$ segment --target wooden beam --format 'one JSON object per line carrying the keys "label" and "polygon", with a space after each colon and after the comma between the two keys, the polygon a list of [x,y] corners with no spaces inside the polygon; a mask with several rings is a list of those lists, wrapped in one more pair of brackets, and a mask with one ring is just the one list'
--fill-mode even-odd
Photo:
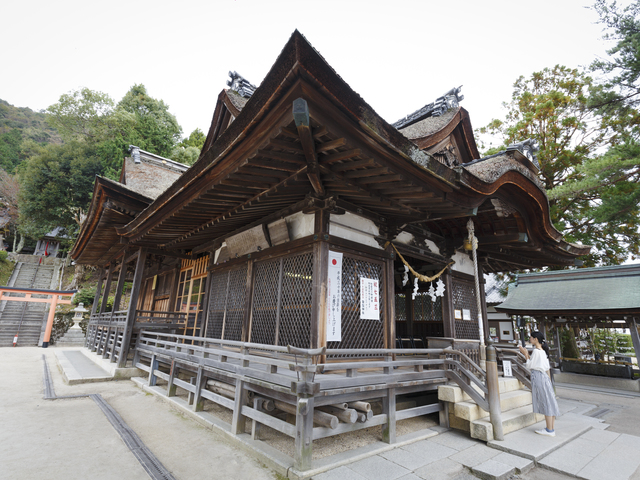
{"label": "wooden beam", "polygon": [[307,175],[316,194],[324,197],[325,190],[322,184],[315,148],[314,140],[312,134],[309,123],[309,111],[307,103],[304,99],[300,98],[293,101],[293,114],[298,133],[307,163]]}

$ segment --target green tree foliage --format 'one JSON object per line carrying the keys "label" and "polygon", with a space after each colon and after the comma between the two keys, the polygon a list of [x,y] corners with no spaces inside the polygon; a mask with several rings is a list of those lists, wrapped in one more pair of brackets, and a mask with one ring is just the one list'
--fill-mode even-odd
{"label": "green tree foliage", "polygon": [[192,165],[196,162],[200,155],[206,139],[206,137],[202,131],[198,127],[186,138],[181,141],[172,151],[171,158],[174,160],[187,165]]}
{"label": "green tree foliage", "polygon": [[182,130],[176,119],[168,110],[168,106],[161,100],[157,100],[149,96],[144,85],[139,84],[132,87],[117,105],[117,111],[131,114],[134,118],[133,128],[127,132],[127,139],[131,144],[136,145],[143,149],[162,156],[169,157],[174,147],[180,140]]}
{"label": "green tree foliage", "polygon": [[[505,145],[533,138],[537,139],[540,149],[537,156],[540,164],[540,177],[549,196],[551,219],[557,229],[570,241],[594,246],[593,252],[585,259],[586,266],[618,264],[626,260],[630,254],[637,255],[640,242],[637,215],[603,217],[603,200],[620,193],[593,178],[583,169],[590,159],[598,156],[599,152],[621,141],[624,132],[611,116],[590,108],[590,96],[596,87],[591,77],[580,71],[561,66],[556,66],[533,74],[530,78],[520,77],[515,83],[511,102],[505,105],[508,111],[505,120],[493,120],[482,132],[500,136]],[[567,191],[566,185],[592,181],[592,188]]]}
{"label": "green tree foliage", "polygon": [[70,238],[77,232],[77,224],[74,219],[74,211],[78,208],[86,209],[90,201],[95,176],[101,174],[104,168],[95,148],[87,143],[75,140],[61,145],[49,145],[41,149],[38,155],[32,157],[21,165],[18,170],[21,186],[19,197],[20,215],[20,227],[23,233],[32,238],[37,238],[58,226],[63,227]]}
{"label": "green tree foliage", "polygon": [[22,159],[21,152],[22,136],[19,129],[13,129],[0,135],[0,168],[12,173],[15,169]]}
{"label": "green tree foliage", "polygon": [[194,147],[199,150],[203,150],[202,149],[206,140],[206,135],[197,127],[188,137],[184,139],[180,142],[179,146],[188,147]]}
{"label": "green tree foliage", "polygon": [[576,175],[553,193],[558,199],[589,195],[593,192],[598,192],[598,200],[593,206],[591,215],[595,222],[620,224],[622,235],[629,244],[629,252],[634,258],[639,255],[640,246],[637,238],[638,220],[640,212],[640,133],[638,129],[640,118],[638,110],[640,103],[640,2],[636,1],[621,10],[614,1],[610,4],[603,0],[598,0],[594,6],[600,17],[600,21],[608,31],[604,38],[615,42],[615,46],[608,51],[609,57],[597,60],[591,66],[593,72],[605,75],[601,84],[594,88],[588,106],[600,115],[608,117],[618,132],[617,140],[605,154],[587,157],[582,164],[576,167]]}

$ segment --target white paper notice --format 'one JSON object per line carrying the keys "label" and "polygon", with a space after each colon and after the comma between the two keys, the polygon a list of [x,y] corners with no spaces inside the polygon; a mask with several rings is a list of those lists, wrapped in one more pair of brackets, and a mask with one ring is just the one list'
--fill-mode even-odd
{"label": "white paper notice", "polygon": [[327,322],[326,341],[341,341],[341,300],[342,260],[343,254],[338,252],[329,251],[328,279],[327,284]]}
{"label": "white paper notice", "polygon": [[507,360],[503,360],[503,376],[506,377],[512,377],[512,366],[511,361]]}
{"label": "white paper notice", "polygon": [[360,319],[380,320],[380,315],[379,282],[377,279],[371,279],[360,277]]}

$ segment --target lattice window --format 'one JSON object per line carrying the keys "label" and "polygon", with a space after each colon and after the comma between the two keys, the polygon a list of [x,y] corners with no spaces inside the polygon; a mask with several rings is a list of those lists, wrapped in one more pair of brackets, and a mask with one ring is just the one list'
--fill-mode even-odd
{"label": "lattice window", "polygon": [[310,339],[312,299],[313,253],[305,254],[271,260],[255,264],[254,293],[252,311],[251,342],[284,346],[289,345],[305,348],[310,348]]}
{"label": "lattice window", "polygon": [[395,308],[396,322],[407,322],[407,310],[406,305],[407,307],[406,294],[404,293],[397,293],[395,296]]}
{"label": "lattice window", "polygon": [[212,338],[242,341],[242,325],[244,317],[246,290],[247,264],[238,268],[220,272],[213,272],[211,278],[208,322],[206,336]]}
{"label": "lattice window", "polygon": [[453,308],[461,311],[470,310],[470,320],[465,320],[455,319],[455,334],[456,338],[465,339],[479,339],[478,314],[474,283],[454,278],[452,284]]}
{"label": "lattice window", "polygon": [[[385,287],[383,275],[383,263],[352,257],[344,255],[342,273],[342,309],[341,324],[342,342],[327,342],[327,349],[359,349],[384,348],[385,300]],[[366,320],[360,318],[360,277],[379,280],[380,316],[380,320]]]}
{"label": "lattice window", "polygon": [[414,316],[414,322],[442,322],[442,297],[436,297],[436,301],[432,301],[431,296],[426,292],[418,292],[413,302]]}

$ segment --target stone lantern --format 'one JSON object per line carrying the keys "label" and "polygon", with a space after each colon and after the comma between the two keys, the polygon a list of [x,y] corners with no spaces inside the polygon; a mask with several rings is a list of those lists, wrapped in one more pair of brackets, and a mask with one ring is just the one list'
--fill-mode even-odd
{"label": "stone lantern", "polygon": [[73,319],[74,324],[57,343],[58,346],[63,347],[80,347],[84,346],[85,336],[79,324],[83,320],[83,316],[88,310],[84,308],[83,303],[79,303],[77,307],[73,310],[75,313]]}

